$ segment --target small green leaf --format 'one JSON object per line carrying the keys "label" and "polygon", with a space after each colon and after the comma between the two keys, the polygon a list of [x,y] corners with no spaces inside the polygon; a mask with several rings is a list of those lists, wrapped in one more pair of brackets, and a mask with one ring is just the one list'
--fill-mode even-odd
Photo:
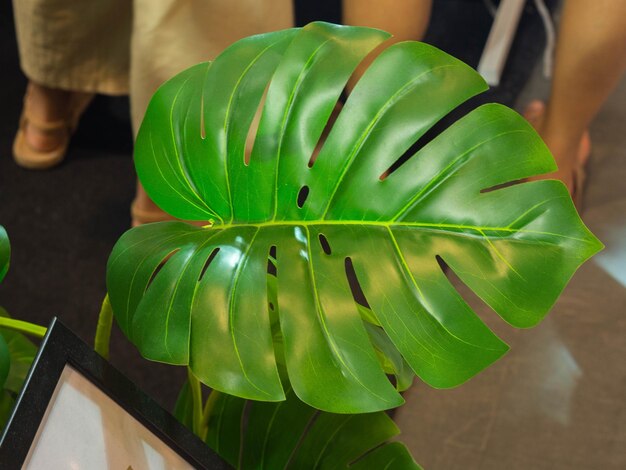
{"label": "small green leaf", "polygon": [[0,226],[0,281],[2,281],[6,274],[8,270],[10,262],[10,248],[9,239],[6,231],[4,227]]}
{"label": "small green leaf", "polygon": [[[0,340],[5,342],[8,350],[10,365],[10,369],[4,385],[4,389],[16,394],[20,392],[25,379],[29,371],[38,349],[36,345],[29,340],[26,336],[18,332],[5,329],[0,329]],[[8,313],[0,306],[0,317],[4,317],[9,318]]]}

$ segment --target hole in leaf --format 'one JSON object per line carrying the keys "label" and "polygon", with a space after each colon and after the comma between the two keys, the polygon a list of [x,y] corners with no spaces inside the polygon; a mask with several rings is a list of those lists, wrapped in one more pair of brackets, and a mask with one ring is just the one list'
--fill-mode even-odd
{"label": "hole in leaf", "polygon": [[158,274],[163,268],[168,261],[179,251],[180,251],[180,248],[178,248],[173,250],[165,256],[153,272],[146,286],[146,290],[149,288]]}
{"label": "hole in leaf", "polygon": [[385,49],[398,42],[397,38],[392,36],[377,46],[365,56],[357,66],[348,81],[346,91],[351,91],[356,85],[366,71],[374,61]]}
{"label": "hole in leaf", "polygon": [[246,138],[244,150],[244,163],[246,166],[249,165],[251,156],[256,138],[257,133],[268,91],[269,87],[269,81],[265,89],[253,118],[249,129]]}
{"label": "hole in leaf", "polygon": [[213,250],[209,256],[204,264],[197,282],[200,282],[202,279],[209,266],[212,262],[220,250],[219,246]]}
{"label": "hole in leaf", "polygon": [[326,255],[330,255],[332,252],[331,248],[327,239],[324,235],[320,233],[318,236],[319,242],[323,250]]}
{"label": "hole in leaf", "polygon": [[383,181],[391,174],[396,171],[416,153],[441,134],[449,127],[475,107],[476,103],[473,103],[473,99],[471,99],[454,109],[440,119],[420,137],[395,161],[391,164],[389,168],[380,175],[379,180]]}
{"label": "hole in leaf", "polygon": [[519,179],[514,181],[502,183],[486,188],[480,190],[480,194],[487,193],[501,189],[518,184],[522,183],[526,181],[526,179]]}
{"label": "hole in leaf", "polygon": [[267,268],[267,273],[273,276],[277,276],[276,257],[276,246],[271,246],[269,252]]}
{"label": "hole in leaf", "polygon": [[358,281],[353,265],[351,258],[347,257],[345,260],[345,270],[349,285],[354,299],[356,303],[366,308],[370,308],[369,304],[366,298]]}
{"label": "hole in leaf", "polygon": [[434,131],[436,125],[432,128],[421,137],[404,152],[387,170],[380,175],[379,180],[384,181],[388,176],[394,172],[410,159],[412,156],[425,146],[427,142],[431,141],[438,133]]}
{"label": "hole in leaf", "polygon": [[327,120],[325,125],[308,162],[308,167],[312,168],[333,126],[342,108],[341,98],[336,104]]}
{"label": "hole in leaf", "polygon": [[270,259],[268,259],[268,266],[267,271],[269,275],[276,276],[277,272],[276,266],[274,262]]}
{"label": "hole in leaf", "polygon": [[435,256],[435,257],[438,264],[442,271],[445,273],[450,269],[443,259],[438,255]]}
{"label": "hole in leaf", "polygon": [[436,260],[443,273],[456,292],[461,298],[481,319],[491,330],[497,330],[507,323],[500,315],[493,315],[493,309],[482,299],[460,278],[441,256],[435,255]]}
{"label": "hole in leaf", "polygon": [[300,190],[297,197],[297,204],[299,208],[302,208],[309,194],[309,187],[305,185]]}
{"label": "hole in leaf", "polygon": [[[398,383],[398,381],[396,375],[392,374],[386,374],[387,377],[393,386],[393,387],[397,389]],[[389,411],[391,411],[390,409]],[[392,416],[391,414],[390,416]]]}

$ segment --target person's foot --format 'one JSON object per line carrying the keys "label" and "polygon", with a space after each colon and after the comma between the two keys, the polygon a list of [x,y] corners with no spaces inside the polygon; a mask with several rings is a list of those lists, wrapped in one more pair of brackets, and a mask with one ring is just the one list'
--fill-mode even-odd
{"label": "person's foot", "polygon": [[66,130],[63,128],[44,130],[36,125],[35,122],[51,123],[67,121],[69,116],[70,96],[70,92],[44,87],[30,83],[27,90],[25,107],[27,107],[32,120],[27,120],[24,126],[25,139],[29,146],[36,150],[44,152],[48,152],[59,147],[65,138]]}
{"label": "person's foot", "polygon": [[177,220],[161,209],[148,197],[140,183],[138,183],[136,196],[131,205],[131,227],[137,227],[137,226],[149,223],[166,221]]}
{"label": "person's foot", "polygon": [[585,168],[590,156],[591,143],[589,134],[586,130],[579,139],[560,139],[552,134],[545,126],[546,105],[542,101],[534,100],[525,107],[523,115],[542,137],[553,155],[558,167],[556,172],[531,178],[536,179],[552,178],[561,180],[567,187],[575,202],[579,205],[582,196]]}
{"label": "person's foot", "polygon": [[77,92],[70,92],[46,87],[29,82],[25,96],[23,112],[20,121],[20,126],[14,142],[13,150],[15,161],[21,166],[32,169],[43,169],[51,167],[59,163],[65,156],[70,137],[77,125],[80,116],[91,100],[94,95]]}
{"label": "person's foot", "polygon": [[191,221],[178,219],[172,216],[157,206],[150,198],[139,181],[137,181],[137,189],[135,198],[131,205],[131,227],[136,227],[140,225],[157,222],[170,221],[181,221],[199,227],[204,227],[209,225],[209,221]]}
{"label": "person's foot", "polygon": [[136,195],[131,205],[131,227],[136,227],[140,225],[157,222],[178,220],[158,207],[150,198],[139,181],[137,181],[137,186]]}

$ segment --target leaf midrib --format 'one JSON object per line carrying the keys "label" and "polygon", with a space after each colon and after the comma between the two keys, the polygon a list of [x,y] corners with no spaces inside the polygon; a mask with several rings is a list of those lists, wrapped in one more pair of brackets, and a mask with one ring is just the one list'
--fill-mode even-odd
{"label": "leaf midrib", "polygon": [[365,226],[380,227],[389,229],[400,228],[405,228],[422,229],[432,231],[440,231],[450,235],[471,235],[465,232],[456,232],[452,230],[470,230],[475,232],[481,238],[493,238],[485,232],[503,232],[513,234],[519,233],[550,236],[590,244],[593,242],[583,238],[573,237],[557,233],[519,228],[488,226],[482,226],[459,224],[433,223],[421,222],[359,220],[287,220],[283,221],[273,221],[254,223],[237,223],[208,225],[203,228],[210,230],[253,227],[257,228],[286,226],[291,227],[299,226],[303,227],[320,226]]}

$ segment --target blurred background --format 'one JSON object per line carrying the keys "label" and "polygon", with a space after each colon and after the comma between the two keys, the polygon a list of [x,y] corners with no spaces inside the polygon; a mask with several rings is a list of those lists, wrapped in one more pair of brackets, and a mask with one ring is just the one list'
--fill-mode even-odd
{"label": "blurred background", "polygon": [[[403,433],[401,439],[409,445],[417,461],[429,469],[563,469],[568,468],[626,469],[626,198],[623,192],[626,179],[626,80],[622,79],[590,126],[592,149],[584,191],[583,220],[607,248],[577,272],[548,318],[532,330],[513,330],[458,281],[457,287],[490,327],[511,346],[511,352],[493,366],[455,390],[434,390],[418,381],[406,395],[407,404],[394,414]],[[29,171],[15,164],[11,154],[27,81],[20,68],[13,13],[11,2],[1,2],[0,13],[0,223],[7,229],[12,245],[11,269],[0,287],[0,303],[12,316],[45,325],[56,315],[88,343],[92,343],[100,304],[105,294],[105,272],[108,255],[120,235],[130,227],[130,206],[135,194],[135,175],[132,162],[133,137],[128,98],[98,95],[84,115],[62,164],[47,171]],[[501,70],[483,58],[484,73],[495,73],[498,84],[446,118],[451,120],[484,102],[500,102],[521,111],[534,99],[546,99],[550,91],[550,79],[545,76],[544,52],[552,40],[546,14],[558,25],[561,6],[559,0],[542,2],[522,1],[518,19],[500,26],[505,33],[491,38],[492,49],[511,39],[510,49]],[[509,1],[439,0],[434,3],[424,40],[478,68],[499,10]],[[111,347],[113,363],[156,400],[170,410],[186,371],[160,364],[146,363],[115,327]],[[300,26],[314,20],[342,22],[342,1],[296,1],[294,5],[295,22]]]}

